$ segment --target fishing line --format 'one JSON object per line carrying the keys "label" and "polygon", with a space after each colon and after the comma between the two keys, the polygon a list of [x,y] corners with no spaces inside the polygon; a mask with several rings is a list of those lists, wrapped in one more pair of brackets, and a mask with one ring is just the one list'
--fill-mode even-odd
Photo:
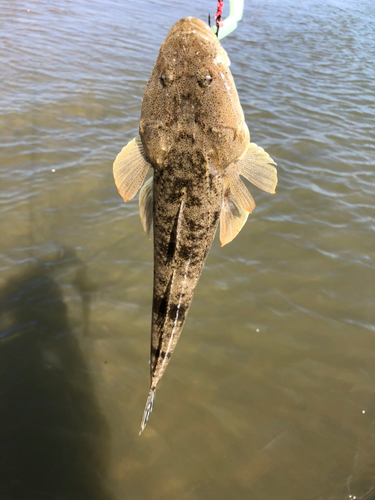
{"label": "fishing line", "polygon": [[[218,0],[217,5],[217,11],[215,15],[215,26],[211,27],[212,31],[215,33],[219,40],[230,34],[230,33],[236,29],[238,22],[242,20],[244,5],[244,0],[229,0],[230,4],[230,13],[228,17],[223,21],[222,19],[224,0]],[[208,20],[208,24],[211,25],[211,19],[209,14]]]}
{"label": "fishing line", "polygon": [[217,11],[215,15],[216,25],[217,30],[216,32],[216,36],[219,37],[219,28],[222,27],[223,27],[222,14],[223,14],[224,0],[218,0],[217,5]]}

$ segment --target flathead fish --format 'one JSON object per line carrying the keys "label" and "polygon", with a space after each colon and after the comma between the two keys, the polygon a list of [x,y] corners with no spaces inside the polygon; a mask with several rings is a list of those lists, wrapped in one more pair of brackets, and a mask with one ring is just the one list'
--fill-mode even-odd
{"label": "flathead fish", "polygon": [[253,198],[240,178],[240,175],[267,193],[274,193],[277,182],[275,163],[263,149],[252,143],[229,66],[229,58],[210,28],[203,21],[190,17],[179,21],[172,27],[162,45],[145,91],[142,104],[139,135],[127,144],[118,155],[113,167],[116,186],[124,201],[132,199],[141,187],[151,167],[154,175],[142,186],[139,199],[141,220],[145,230],[149,236],[153,225],[154,239],[154,280],[151,337],[151,385],[141,424],[141,434],[152,410],[156,387],[164,373],[180,336],[200,275],[220,220],[220,241],[223,246],[235,238],[255,206]]}

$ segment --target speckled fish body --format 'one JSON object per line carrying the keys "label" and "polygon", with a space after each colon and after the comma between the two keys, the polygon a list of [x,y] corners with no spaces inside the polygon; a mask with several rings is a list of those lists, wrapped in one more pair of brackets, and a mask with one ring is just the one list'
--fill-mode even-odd
{"label": "speckled fish body", "polygon": [[129,143],[118,156],[114,164],[114,173],[116,184],[125,201],[132,198],[142,185],[149,168],[153,168],[153,178],[148,180],[140,192],[140,212],[143,225],[147,233],[154,227],[154,281],[151,340],[151,386],[141,425],[141,433],[145,426],[152,408],[156,388],[170,360],[180,335],[206,258],[213,241],[220,220],[221,225],[220,238],[223,245],[232,240],[239,232],[255,205],[249,192],[239,177],[240,174],[267,192],[274,192],[277,179],[273,160],[259,147],[249,142],[249,134],[229,66],[229,59],[219,42],[207,25],[198,19],[187,18],[179,21],[171,29],[162,45],[144,94],[140,124],[140,136]]}

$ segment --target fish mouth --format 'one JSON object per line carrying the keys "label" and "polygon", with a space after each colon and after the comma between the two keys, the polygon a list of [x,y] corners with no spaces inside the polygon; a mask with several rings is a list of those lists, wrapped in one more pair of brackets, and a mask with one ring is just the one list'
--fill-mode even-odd
{"label": "fish mouth", "polygon": [[187,35],[194,34],[212,42],[212,41],[216,43],[217,39],[213,32],[208,25],[199,19],[192,17],[188,17],[180,20],[173,26],[169,32],[168,39],[174,36],[183,34]]}
{"label": "fish mouth", "polygon": [[187,44],[192,45],[194,40],[199,42],[203,50],[210,48],[219,57],[215,57],[214,62],[215,64],[222,63],[229,68],[230,61],[225,51],[222,47],[217,37],[209,26],[201,20],[193,17],[188,17],[180,20],[172,26],[164,42],[167,46],[172,40],[172,44],[175,42],[174,38],[184,38]]}

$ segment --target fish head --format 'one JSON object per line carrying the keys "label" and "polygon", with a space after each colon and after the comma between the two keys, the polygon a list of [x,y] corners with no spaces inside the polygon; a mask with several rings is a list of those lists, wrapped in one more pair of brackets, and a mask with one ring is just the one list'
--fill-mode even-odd
{"label": "fish head", "polygon": [[158,57],[146,87],[143,99],[140,124],[140,135],[145,152],[154,168],[163,168],[178,147],[180,152],[185,148],[188,153],[198,151],[219,174],[231,163],[241,157],[245,152],[249,142],[249,133],[233,79],[229,69],[230,61],[224,49],[208,25],[196,18],[189,17],[180,20],[172,27],[161,46]]}

